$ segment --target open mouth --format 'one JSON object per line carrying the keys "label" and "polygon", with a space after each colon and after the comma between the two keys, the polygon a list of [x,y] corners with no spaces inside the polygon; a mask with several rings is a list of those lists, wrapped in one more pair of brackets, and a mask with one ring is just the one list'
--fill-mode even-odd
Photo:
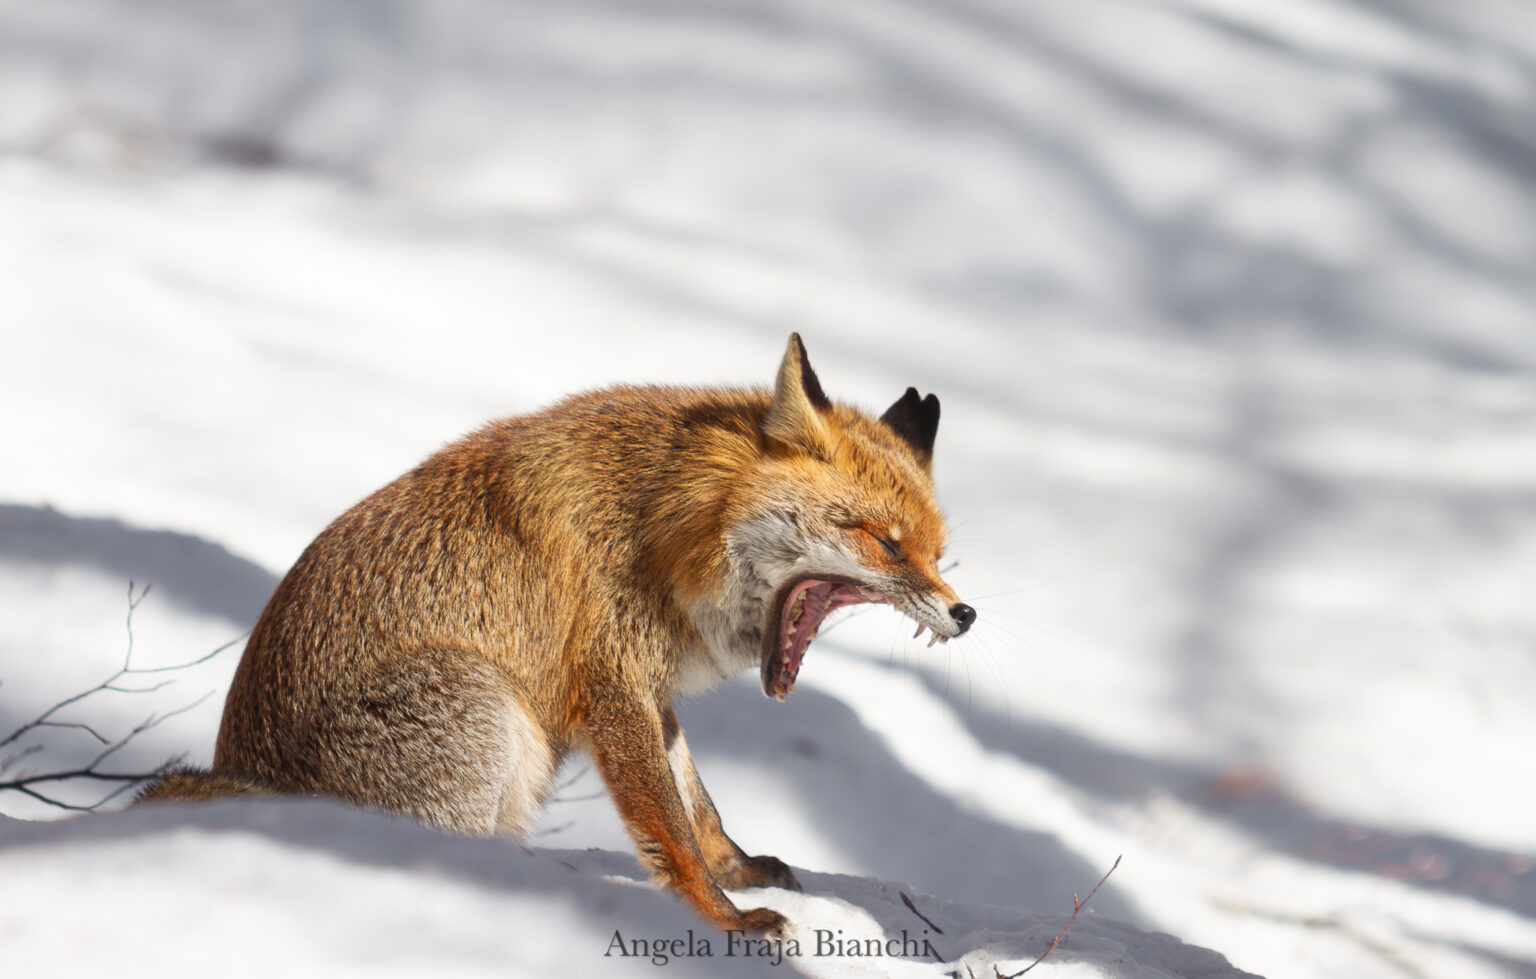
{"label": "open mouth", "polygon": [[887,602],[887,597],[882,593],[851,583],[817,579],[803,579],[788,587],[779,603],[777,616],[770,624],[765,642],[762,670],[763,689],[767,696],[782,701],[791,693],[806,650],[825,619],[834,610],[855,604]]}

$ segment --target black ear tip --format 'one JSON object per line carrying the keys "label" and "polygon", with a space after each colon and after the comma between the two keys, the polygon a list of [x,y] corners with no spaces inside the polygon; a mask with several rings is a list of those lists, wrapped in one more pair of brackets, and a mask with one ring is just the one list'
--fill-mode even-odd
{"label": "black ear tip", "polygon": [[887,417],[894,412],[908,414],[920,408],[922,401],[917,389],[909,386],[900,398],[887,411]]}
{"label": "black ear tip", "polygon": [[931,456],[939,418],[939,406],[937,397],[932,394],[922,397],[916,388],[909,386],[901,397],[880,418],[905,441],[925,460]]}

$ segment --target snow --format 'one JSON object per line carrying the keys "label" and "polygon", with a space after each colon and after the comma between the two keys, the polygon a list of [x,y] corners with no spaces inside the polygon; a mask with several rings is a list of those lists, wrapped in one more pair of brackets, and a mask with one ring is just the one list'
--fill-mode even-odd
{"label": "snow", "polygon": [[[0,792],[0,942],[20,973],[307,974],[803,973],[821,976],[1017,972],[1046,948],[1080,896],[1123,859],[1037,976],[1497,977],[1536,974],[1536,603],[1536,139],[1536,39],[1521,1],[1176,0],[535,3],[501,0],[0,1],[0,595],[0,737],[123,665],[129,581],[154,584],[133,615],[133,664],[181,664],[243,634],[283,570],[329,518],[448,440],[490,419],[610,383],[768,384],[789,330],[799,330],[829,394],[880,411],[911,383],[944,401],[935,475],[951,524],[952,582],[981,615],[966,640],[926,650],[890,611],[848,612],[812,649],[788,704],[767,703],[747,679],[682,705],[690,745],[733,837],[798,867],[807,892],[742,895],[788,913],[809,949],[816,929],[895,936],[936,924],[940,958],[728,957],[605,957],[613,935],[670,941],[705,932],[687,907],[639,882],[628,840],[591,772],[576,769],[531,846],[448,838],[401,820],[312,801],[140,810],[65,819],[35,801]],[[180,753],[207,762],[235,649],[146,694],[97,693],[64,716],[110,737],[196,700],[112,758],[126,772]],[[40,730],[21,768],[63,771],[100,750],[84,729]],[[100,786],[60,789],[83,805]]]}

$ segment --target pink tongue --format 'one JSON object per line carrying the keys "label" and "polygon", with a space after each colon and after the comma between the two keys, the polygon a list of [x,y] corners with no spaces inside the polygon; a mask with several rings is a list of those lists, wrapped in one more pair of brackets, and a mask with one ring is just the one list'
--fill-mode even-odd
{"label": "pink tongue", "polygon": [[[824,581],[808,580],[796,586],[787,598],[782,612],[780,657],[774,661],[772,668],[773,688],[787,688],[793,685],[801,666],[806,649],[816,634],[822,621],[831,611],[845,606],[885,600],[884,596],[853,586]],[[802,602],[797,616],[795,612],[797,602]],[[783,697],[769,689],[770,695]],[[787,652],[788,663],[781,659]]]}

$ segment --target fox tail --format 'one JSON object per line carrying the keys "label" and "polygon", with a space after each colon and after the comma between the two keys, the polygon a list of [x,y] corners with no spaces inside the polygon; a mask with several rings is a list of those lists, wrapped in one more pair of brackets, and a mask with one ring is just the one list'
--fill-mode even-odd
{"label": "fox tail", "polygon": [[274,796],[279,794],[274,788],[244,774],[228,770],[210,770],[179,766],[168,770],[148,782],[136,795],[134,803],[174,801],[201,801],[238,796]]}

